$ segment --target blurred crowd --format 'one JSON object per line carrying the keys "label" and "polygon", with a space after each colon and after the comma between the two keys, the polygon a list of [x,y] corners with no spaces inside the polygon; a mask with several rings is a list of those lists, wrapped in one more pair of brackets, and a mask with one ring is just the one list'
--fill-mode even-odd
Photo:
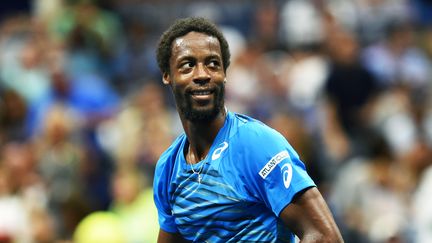
{"label": "blurred crowd", "polygon": [[0,242],[75,242],[79,243],[106,242],[142,243],[155,241],[158,229],[157,216],[152,199],[153,170],[158,157],[182,130],[169,88],[163,87],[155,56],[155,48],[161,32],[178,17],[204,16],[218,24],[228,40],[232,54],[231,65],[227,72],[226,105],[229,110],[244,113],[261,120],[281,132],[298,152],[331,207],[346,242],[361,243],[432,242],[432,27],[432,0],[260,0],[201,1],[185,0],[167,1],[145,0],[25,0],[4,2],[0,11]]}

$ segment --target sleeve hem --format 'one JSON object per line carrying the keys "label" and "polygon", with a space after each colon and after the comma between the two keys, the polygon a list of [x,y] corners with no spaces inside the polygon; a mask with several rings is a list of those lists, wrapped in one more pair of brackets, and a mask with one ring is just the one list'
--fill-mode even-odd
{"label": "sleeve hem", "polygon": [[169,233],[178,233],[178,229],[177,231],[176,227],[170,227],[165,225],[165,226],[160,225],[160,228],[165,231]]}
{"label": "sleeve hem", "polygon": [[277,216],[279,217],[281,212],[290,204],[295,196],[300,192],[305,191],[313,187],[316,187],[316,185],[312,183],[305,183],[298,187],[295,193],[281,201],[280,202],[277,206],[274,211]]}

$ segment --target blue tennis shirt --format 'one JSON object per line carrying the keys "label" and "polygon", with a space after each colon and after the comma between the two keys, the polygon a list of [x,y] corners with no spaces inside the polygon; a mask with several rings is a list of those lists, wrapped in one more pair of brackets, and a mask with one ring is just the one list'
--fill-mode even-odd
{"label": "blue tennis shirt", "polygon": [[188,164],[185,159],[184,152],[188,145],[186,134],[181,134],[161,156],[156,167],[154,182],[154,195],[155,203],[158,209],[160,227],[165,231],[173,233],[179,232],[185,239],[195,242],[294,242],[294,235],[283,223],[278,217],[281,212],[291,201],[298,192],[315,185],[307,173],[304,165],[295,151],[281,134],[261,122],[244,115],[228,112],[224,125],[218,133],[205,159],[193,165]]}

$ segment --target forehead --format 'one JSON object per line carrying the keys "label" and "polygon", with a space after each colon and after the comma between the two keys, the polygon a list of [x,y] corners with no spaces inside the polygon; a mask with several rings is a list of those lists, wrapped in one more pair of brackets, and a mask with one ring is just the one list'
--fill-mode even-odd
{"label": "forehead", "polygon": [[221,51],[220,44],[217,38],[204,33],[194,32],[190,32],[183,36],[177,38],[173,41],[172,48],[172,57],[175,59],[185,56],[205,54],[217,55],[221,56]]}

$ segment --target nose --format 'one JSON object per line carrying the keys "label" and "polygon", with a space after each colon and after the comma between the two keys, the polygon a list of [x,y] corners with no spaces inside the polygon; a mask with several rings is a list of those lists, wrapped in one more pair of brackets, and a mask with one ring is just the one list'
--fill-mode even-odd
{"label": "nose", "polygon": [[194,77],[194,82],[199,83],[205,83],[210,81],[211,77],[209,73],[209,71],[204,64],[200,63],[198,64],[197,64]]}

